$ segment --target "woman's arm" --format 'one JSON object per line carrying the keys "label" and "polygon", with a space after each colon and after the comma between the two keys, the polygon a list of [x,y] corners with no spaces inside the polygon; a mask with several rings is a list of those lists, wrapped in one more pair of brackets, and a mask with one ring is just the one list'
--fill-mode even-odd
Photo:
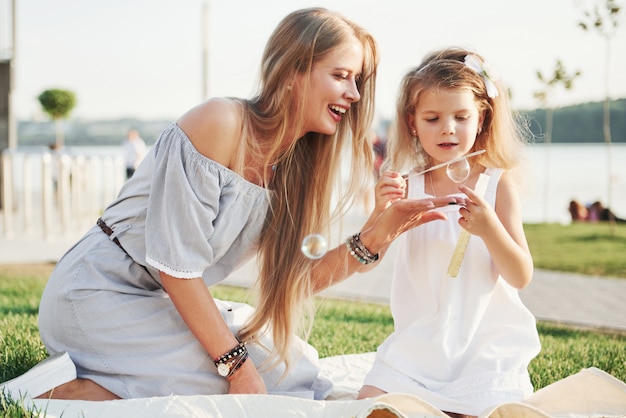
{"label": "woman's arm", "polygon": [[[393,201],[377,216],[367,222],[360,235],[361,243],[373,254],[379,253],[379,258],[384,254],[394,240],[403,233],[408,230],[428,222],[445,219],[445,214],[432,210],[446,205],[463,203],[464,199],[452,197],[437,198],[420,200],[412,200],[402,199]],[[316,262],[313,268],[313,277],[314,291],[318,292],[345,279],[356,272],[362,272],[372,269],[380,263],[380,259],[375,263],[364,265],[358,262],[348,251],[345,244],[341,244]]]}
{"label": "woman's arm", "polygon": [[[188,327],[205,349],[209,357],[214,360],[235,347],[239,342],[227,326],[208,288],[201,278],[181,279],[160,272],[161,280],[175,307]],[[189,111],[176,122],[189,138],[194,146],[200,153],[226,167],[230,167],[238,146],[241,132],[241,114],[239,104],[232,100],[215,98],[199,105]],[[239,369],[228,378],[230,384],[229,393],[266,393],[265,384],[252,361],[249,357]]]}
{"label": "woman's arm", "polygon": [[[233,348],[239,343],[226,324],[208,288],[201,278],[189,279],[178,279],[160,271],[161,280],[174,305],[185,323],[196,338],[203,346],[211,359],[216,359]],[[228,380],[230,384],[229,393],[266,393],[265,383],[249,357],[244,363]]]}

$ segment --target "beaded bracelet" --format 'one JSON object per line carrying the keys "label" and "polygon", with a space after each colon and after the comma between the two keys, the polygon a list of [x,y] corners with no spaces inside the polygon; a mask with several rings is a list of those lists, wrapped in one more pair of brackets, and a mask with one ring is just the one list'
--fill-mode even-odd
{"label": "beaded bracelet", "polygon": [[351,256],[352,256],[360,263],[365,265],[376,262],[379,258],[379,254],[372,254],[365,246],[360,239],[360,232],[353,235],[346,240],[346,247]]}
{"label": "beaded bracelet", "polygon": [[220,376],[227,378],[233,375],[233,373],[241,367],[248,357],[249,354],[244,342],[239,341],[239,344],[229,351],[213,361]]}

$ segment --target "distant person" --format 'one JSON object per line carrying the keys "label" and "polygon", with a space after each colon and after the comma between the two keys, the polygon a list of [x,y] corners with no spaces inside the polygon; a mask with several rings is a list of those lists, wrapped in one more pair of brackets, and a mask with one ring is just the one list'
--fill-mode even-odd
{"label": "distant person", "polygon": [[135,171],[145,156],[147,151],[146,145],[144,141],[141,137],[137,129],[130,129],[128,132],[127,138],[123,143],[123,150],[126,167],[126,175],[127,179],[132,177]]}
{"label": "distant person", "polygon": [[55,142],[53,142],[48,145],[48,147],[51,159],[50,160],[50,170],[51,178],[53,185],[53,190],[56,192],[58,189],[58,184],[60,168],[59,145]]}
{"label": "distant person", "polygon": [[610,221],[614,221],[618,223],[626,223],[626,219],[619,218],[616,214],[606,207],[599,201],[594,202],[585,206],[576,200],[571,200],[569,206],[569,211],[571,216],[572,222],[587,222]]}
{"label": "distant person", "polygon": [[589,214],[589,219],[592,221],[614,221],[618,223],[625,223],[626,219],[622,219],[620,218],[608,208],[604,207],[604,206],[600,201],[596,201],[590,205],[588,210]]}
{"label": "distant person", "polygon": [[589,220],[589,211],[587,207],[576,200],[571,200],[569,206],[569,210],[571,217],[572,222],[584,222]]}
{"label": "distant person", "polygon": [[386,139],[381,137],[377,135],[374,140],[373,147],[375,157],[374,164],[374,170],[376,179],[380,178],[380,170],[383,162],[386,156]]}
{"label": "distant person", "polygon": [[[401,83],[395,120],[395,133],[388,138],[387,160],[384,165],[395,171],[384,171],[376,188],[375,209],[406,200],[440,197],[459,198],[467,196],[465,204],[444,209],[447,220],[421,225],[404,233],[398,244],[390,301],[395,330],[378,348],[374,365],[366,377],[358,398],[374,397],[389,392],[415,394],[453,417],[478,416],[488,408],[506,402],[519,402],[534,392],[527,367],[541,349],[534,316],[522,302],[517,291],[532,282],[533,262],[523,228],[518,191],[519,158],[523,141],[517,132],[511,112],[505,87],[493,79],[483,58],[462,48],[449,48],[432,53],[417,67],[408,72]],[[445,168],[424,173],[420,171],[479,150],[486,150],[483,154],[470,159],[471,170],[464,184],[460,185],[448,178]],[[471,235],[458,277],[449,277],[448,268],[460,235],[465,230]],[[490,175],[484,198],[473,191],[482,173]],[[400,173],[413,166],[406,181]]]}

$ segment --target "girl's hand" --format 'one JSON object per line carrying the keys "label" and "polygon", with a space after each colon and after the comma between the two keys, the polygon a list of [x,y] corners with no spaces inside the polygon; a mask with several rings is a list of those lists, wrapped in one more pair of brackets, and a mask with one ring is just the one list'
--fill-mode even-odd
{"label": "girl's hand", "polygon": [[406,181],[399,173],[390,171],[384,171],[381,175],[374,189],[375,198],[374,207],[367,221],[363,227],[363,229],[370,228],[379,216],[393,203],[403,199],[406,195]]}
{"label": "girl's hand", "polygon": [[237,370],[233,374],[228,380],[230,384],[229,390],[229,394],[266,394],[267,390],[264,381],[250,358],[248,358],[244,364]]}
{"label": "girl's hand", "polygon": [[520,206],[516,190],[507,177],[503,175],[498,184],[496,199],[498,203],[495,210],[482,198],[471,189],[461,185],[460,190],[468,196],[464,207],[460,209],[459,225],[470,233],[479,236],[485,244],[492,258],[495,268],[504,279],[512,286],[517,289],[523,289],[531,282],[533,273],[533,262],[523,229]]}
{"label": "girl's hand", "polygon": [[381,176],[375,188],[375,207],[374,211],[380,213],[389,207],[392,203],[405,197],[406,193],[406,181],[398,172],[385,171]]}
{"label": "girl's hand", "polygon": [[467,198],[464,205],[459,210],[460,217],[458,222],[461,227],[472,234],[483,238],[489,231],[493,230],[495,224],[499,223],[499,219],[495,211],[482,197],[475,193],[473,189],[463,185],[458,188],[469,197]]}

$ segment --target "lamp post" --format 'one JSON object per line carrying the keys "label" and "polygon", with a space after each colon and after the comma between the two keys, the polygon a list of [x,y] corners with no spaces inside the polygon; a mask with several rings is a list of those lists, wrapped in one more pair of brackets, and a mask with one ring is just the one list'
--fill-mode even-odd
{"label": "lamp post", "polygon": [[[15,29],[16,15],[16,0],[0,0],[0,154],[6,149],[11,148],[15,148],[17,144],[16,133],[16,126],[12,107],[12,93],[14,81],[14,68],[16,28]],[[4,185],[3,171],[0,166],[0,208],[4,208]]]}
{"label": "lamp post", "polygon": [[202,99],[203,101],[209,98],[209,33],[209,0],[203,0],[202,7],[201,38],[202,52]]}

